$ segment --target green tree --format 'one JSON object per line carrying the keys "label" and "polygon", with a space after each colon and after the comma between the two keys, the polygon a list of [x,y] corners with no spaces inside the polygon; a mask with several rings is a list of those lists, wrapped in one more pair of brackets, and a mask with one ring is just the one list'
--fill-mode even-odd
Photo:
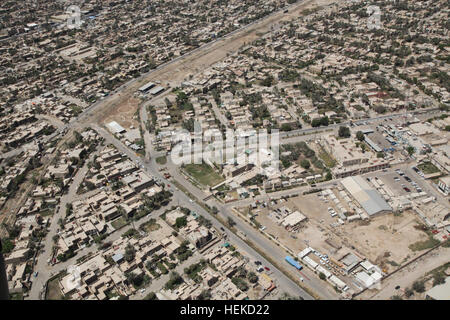
{"label": "green tree", "polygon": [[14,246],[14,244],[8,239],[2,239],[2,253],[4,254],[9,253],[13,250]]}
{"label": "green tree", "polygon": [[441,272],[435,272],[433,276],[433,286],[434,286],[445,283],[445,279],[446,279],[443,273]]}
{"label": "green tree", "polygon": [[350,129],[348,127],[344,126],[340,126],[338,132],[339,137],[343,138],[347,138],[350,137],[351,133],[350,134]]}
{"label": "green tree", "polygon": [[144,300],[159,300],[156,295],[155,292],[151,292],[149,293],[145,296]]}
{"label": "green tree", "polygon": [[414,291],[410,288],[406,288],[405,291],[405,296],[408,297],[412,297],[410,296],[414,295]]}
{"label": "green tree", "polygon": [[305,169],[309,169],[311,165],[309,161],[310,160],[304,159],[302,161],[301,159],[300,165]]}
{"label": "green tree", "polygon": [[357,131],[356,136],[359,141],[364,141],[364,135],[362,131]]}
{"label": "green tree", "polygon": [[227,222],[230,227],[232,227],[237,224],[235,222],[231,217],[228,217]]}
{"label": "green tree", "polygon": [[127,262],[131,262],[135,257],[135,248],[130,244],[129,243],[125,249],[125,252],[124,257]]}
{"label": "green tree", "polygon": [[425,286],[423,281],[415,281],[412,286],[413,290],[414,290],[419,293],[421,293],[425,291]]}
{"label": "green tree", "polygon": [[183,227],[187,225],[187,220],[185,216],[181,217],[180,217],[176,219],[175,225],[178,229],[179,228]]}
{"label": "green tree", "polygon": [[258,277],[255,273],[251,271],[251,273],[250,271],[247,275],[247,277],[250,283],[256,283],[258,281]]}

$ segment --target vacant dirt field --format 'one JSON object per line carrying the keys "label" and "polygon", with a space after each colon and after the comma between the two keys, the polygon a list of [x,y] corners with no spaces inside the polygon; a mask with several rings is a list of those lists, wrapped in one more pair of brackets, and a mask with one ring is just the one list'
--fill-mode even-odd
{"label": "vacant dirt field", "polygon": [[126,129],[129,129],[131,125],[138,129],[139,123],[135,116],[137,109],[138,111],[139,101],[137,98],[131,97],[123,103],[115,107],[109,109],[107,113],[104,114],[104,118],[102,118],[102,124],[105,124],[114,121],[118,122],[120,125]]}
{"label": "vacant dirt field", "polygon": [[[414,226],[418,224],[417,219],[414,213],[408,211],[399,216],[394,216],[393,214],[389,214],[373,218],[367,225],[363,225],[361,222],[357,222],[345,225],[340,228],[343,237],[345,238],[356,247],[373,262],[380,262],[384,260],[387,264],[388,270],[393,268],[392,261],[399,265],[409,260],[420,253],[411,251],[408,246],[418,241],[423,241],[429,239],[425,232],[415,229]],[[384,256],[386,252],[389,252],[389,256]]]}
{"label": "vacant dirt field", "polygon": [[[330,235],[326,228],[328,224],[335,222],[335,218],[331,218],[327,210],[329,204],[319,201],[317,195],[311,194],[303,196],[292,198],[285,202],[283,202],[271,207],[271,210],[265,209],[261,209],[256,220],[266,227],[266,232],[278,238],[278,240],[295,252],[298,252],[306,247],[305,239],[313,247],[322,252],[331,253],[333,248],[324,242]],[[289,232],[282,227],[278,225],[274,219],[268,216],[268,213],[274,209],[279,208],[284,206],[294,211],[298,210],[304,214],[308,219],[297,232]]]}
{"label": "vacant dirt field", "polygon": [[[390,271],[424,251],[412,251],[409,246],[420,241],[425,241],[429,238],[426,233],[415,228],[419,223],[414,213],[407,211],[398,216],[391,214],[375,217],[368,221],[356,221],[333,227],[329,224],[336,223],[337,217],[332,218],[326,209],[335,205],[321,201],[316,194],[312,194],[289,199],[285,202],[272,206],[270,210],[265,208],[254,211],[258,213],[256,220],[262,225],[266,227],[265,231],[274,236],[281,242],[295,252],[302,250],[308,245],[337,259],[341,253],[348,249],[352,249],[367,257],[371,261]],[[302,212],[308,219],[297,232],[289,232],[279,225],[276,220],[268,215],[271,211],[284,206]],[[326,242],[327,239],[332,239],[334,243],[339,244],[343,248],[338,250]]]}

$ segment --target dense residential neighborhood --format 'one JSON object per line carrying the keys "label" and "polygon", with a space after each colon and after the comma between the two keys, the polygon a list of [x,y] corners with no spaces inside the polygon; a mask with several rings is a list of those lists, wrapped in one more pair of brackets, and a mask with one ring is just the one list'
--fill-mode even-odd
{"label": "dense residential neighborhood", "polygon": [[[449,3],[445,0],[400,1],[318,0],[232,0],[220,1],[148,0],[20,1],[0,3],[0,234],[9,298],[22,300],[450,300],[450,170]],[[373,15],[374,5],[381,15]]]}

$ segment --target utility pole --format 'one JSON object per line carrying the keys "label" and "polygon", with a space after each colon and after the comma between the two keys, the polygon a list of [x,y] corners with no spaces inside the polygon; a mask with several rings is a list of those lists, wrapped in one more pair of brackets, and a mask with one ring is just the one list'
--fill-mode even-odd
{"label": "utility pole", "polygon": [[2,252],[2,247],[1,238],[0,240],[0,300],[9,300],[8,281],[7,283],[6,268],[5,261]]}

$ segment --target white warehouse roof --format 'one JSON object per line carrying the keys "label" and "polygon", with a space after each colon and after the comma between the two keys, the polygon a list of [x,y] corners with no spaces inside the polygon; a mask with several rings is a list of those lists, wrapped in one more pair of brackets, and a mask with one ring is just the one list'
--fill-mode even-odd
{"label": "white warehouse roof", "polygon": [[360,176],[353,176],[344,178],[341,182],[344,187],[370,216],[385,211],[392,211],[392,209],[389,205],[374,188],[370,187],[368,183]]}
{"label": "white warehouse roof", "polygon": [[126,131],[122,126],[115,121],[112,121],[106,125],[110,130],[111,132],[116,133],[121,133]]}

